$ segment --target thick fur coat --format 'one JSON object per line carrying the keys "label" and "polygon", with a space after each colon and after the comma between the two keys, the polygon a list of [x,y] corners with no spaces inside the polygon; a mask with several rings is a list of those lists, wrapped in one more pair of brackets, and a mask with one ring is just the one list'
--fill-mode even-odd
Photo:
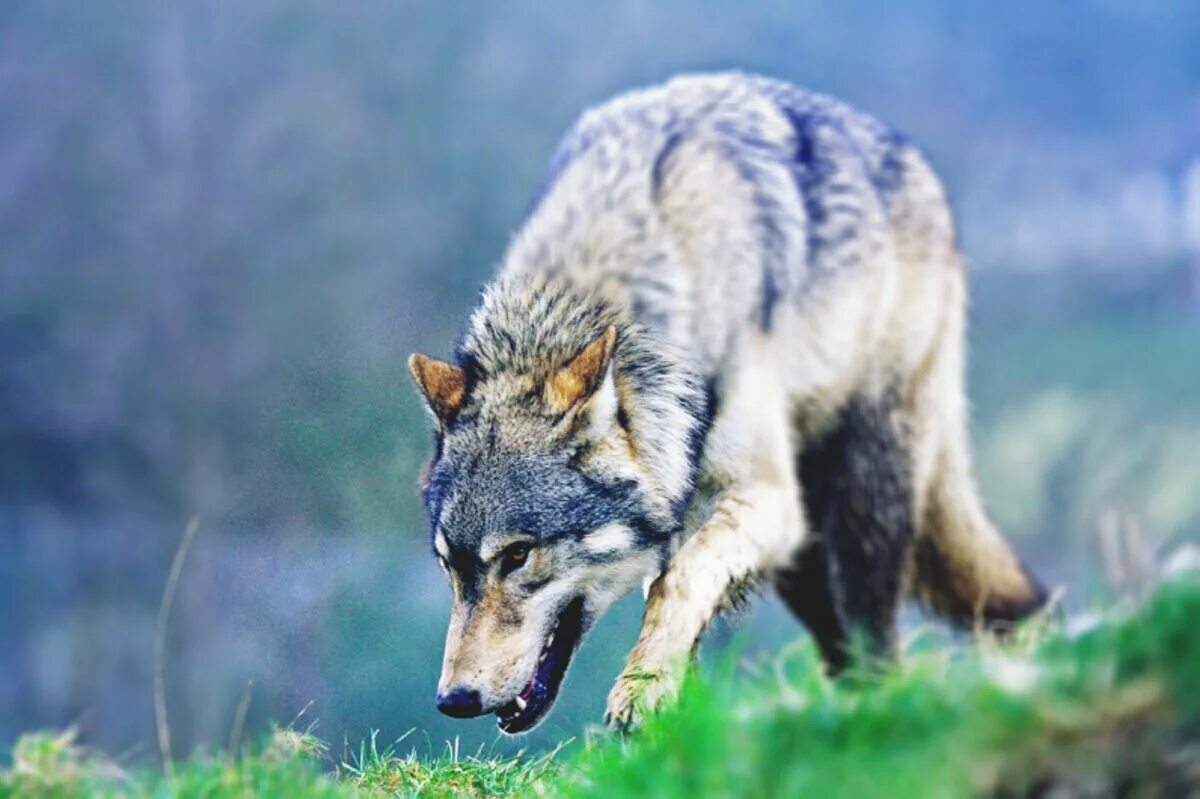
{"label": "thick fur coat", "polygon": [[540,721],[557,693],[571,655],[596,617],[621,595],[651,580],[642,631],[608,703],[609,722],[626,726],[672,693],[687,659],[712,616],[750,586],[770,582],[815,636],[833,672],[848,664],[858,632],[878,656],[892,651],[897,602],[909,594],[959,625],[1001,627],[1036,610],[1044,595],[984,514],[972,474],[963,383],[965,274],[943,188],[926,160],[907,140],[864,113],[783,82],[742,74],[690,76],[624,95],[583,114],[561,143],[531,212],[473,313],[451,364],[414,355],[412,370],[437,423],[436,449],[423,487],[436,549],[455,594],[438,705],[453,716],[497,712],[502,729],[516,733]]}

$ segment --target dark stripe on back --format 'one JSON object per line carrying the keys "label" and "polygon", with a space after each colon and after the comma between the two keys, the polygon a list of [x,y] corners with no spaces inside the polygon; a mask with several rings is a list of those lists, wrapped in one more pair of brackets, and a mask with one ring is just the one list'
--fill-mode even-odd
{"label": "dark stripe on back", "polygon": [[661,189],[667,162],[683,140],[683,133],[675,130],[668,135],[664,144],[654,159],[651,172],[651,187],[652,197],[657,201]]}

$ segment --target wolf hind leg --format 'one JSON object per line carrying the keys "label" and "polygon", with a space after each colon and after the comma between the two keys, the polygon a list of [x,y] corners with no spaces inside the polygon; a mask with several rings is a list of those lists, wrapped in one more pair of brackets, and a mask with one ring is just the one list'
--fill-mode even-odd
{"label": "wolf hind leg", "polygon": [[796,551],[790,564],[775,575],[774,586],[784,603],[809,632],[817,646],[829,674],[838,675],[850,665],[850,636],[847,621],[834,592],[830,576],[830,556],[824,543],[815,537],[815,532],[813,540]]}
{"label": "wolf hind leg", "polygon": [[812,634],[831,673],[836,674],[849,666],[857,643],[865,646],[868,657],[890,658],[896,647],[896,616],[914,532],[912,490],[904,432],[892,397],[872,399],[857,397],[844,407],[834,428],[801,452],[798,467],[804,510],[814,534],[812,542],[795,552],[791,564],[774,577],[779,596]]}

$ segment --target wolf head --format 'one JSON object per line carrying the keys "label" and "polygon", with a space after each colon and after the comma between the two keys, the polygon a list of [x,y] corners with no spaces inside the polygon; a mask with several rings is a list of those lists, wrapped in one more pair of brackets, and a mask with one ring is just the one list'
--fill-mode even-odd
{"label": "wolf head", "polygon": [[455,595],[437,697],[439,709],[450,716],[467,717],[496,712],[501,730],[512,734],[530,729],[544,718],[556,697],[572,656],[593,623],[613,602],[660,570],[665,536],[646,508],[641,469],[623,419],[616,372],[617,329],[610,325],[581,350],[540,370],[483,375],[478,364],[452,365],[413,355],[409,366],[438,428],[436,452],[424,478],[422,493],[431,522],[434,549]]}

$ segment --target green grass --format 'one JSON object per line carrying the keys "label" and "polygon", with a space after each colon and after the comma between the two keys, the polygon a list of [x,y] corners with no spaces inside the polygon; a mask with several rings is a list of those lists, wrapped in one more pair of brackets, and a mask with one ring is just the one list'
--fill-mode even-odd
{"label": "green grass", "polygon": [[677,704],[625,740],[600,735],[540,757],[493,758],[461,755],[452,746],[440,757],[419,756],[401,741],[386,747],[374,738],[338,755],[307,733],[279,729],[240,757],[198,756],[177,765],[171,778],[160,776],[149,767],[123,768],[76,745],[70,734],[27,736],[16,745],[10,769],[0,774],[0,797],[71,797],[89,795],[148,797],[290,797],[459,796],[666,797],[738,796],[957,797],[972,795],[1024,796],[1055,786],[1066,795],[1176,795],[1200,789],[1200,583],[1193,579],[1166,583],[1144,602],[1074,637],[1046,627],[1022,632],[1021,640],[1004,645],[916,647],[901,667],[880,675],[865,674],[834,684],[823,677],[807,644],[780,655],[756,676],[736,675],[731,667],[688,680]]}

